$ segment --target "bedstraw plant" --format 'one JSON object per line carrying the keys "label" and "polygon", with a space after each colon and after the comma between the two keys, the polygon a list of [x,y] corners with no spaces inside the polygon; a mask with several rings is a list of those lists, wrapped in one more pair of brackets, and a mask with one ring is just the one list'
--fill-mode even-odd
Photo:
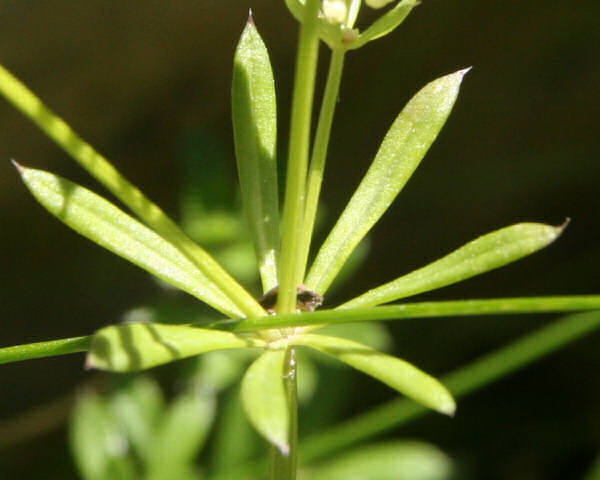
{"label": "bedstraw plant", "polygon": [[[314,349],[374,377],[410,399],[450,417],[457,407],[448,386],[408,362],[349,339],[321,334],[319,328],[326,325],[380,320],[461,315],[594,310],[600,308],[600,296],[545,297],[388,304],[478,275],[529,255],[555,241],[567,225],[554,226],[536,223],[520,223],[483,235],[432,263],[372,289],[335,307],[326,303],[328,289],[357,246],[386,211],[420,163],[449,116],[468,68],[463,68],[432,81],[416,93],[392,123],[363,178],[312,262],[308,263],[331,130],[346,55],[395,30],[418,4],[417,0],[365,0],[367,6],[384,12],[370,25],[361,30],[355,27],[362,0],[286,0],[287,7],[300,24],[283,204],[280,211],[276,152],[277,116],[275,84],[267,50],[250,15],[235,51],[232,88],[232,109],[236,159],[245,213],[254,246],[264,296],[255,298],[181,228],[4,68],[0,68],[0,92],[132,211],[133,216],[89,190],[57,175],[14,163],[28,189],[45,208],[72,229],[214,308],[223,318],[200,324],[127,323],[105,327],[89,336],[0,348],[0,363],[86,351],[85,367],[116,372],[137,371],[214,350],[249,349],[261,352],[247,370],[241,383],[241,397],[245,412],[255,429],[271,444],[270,479],[295,479],[297,466],[297,349]],[[600,317],[590,314],[557,323],[542,343],[532,341],[510,353],[515,362],[499,368],[492,359],[469,377],[450,376],[448,382],[455,394],[462,394],[596,327]],[[319,42],[324,42],[330,49],[329,69],[313,140],[311,131]],[[307,459],[320,447],[307,445]]]}

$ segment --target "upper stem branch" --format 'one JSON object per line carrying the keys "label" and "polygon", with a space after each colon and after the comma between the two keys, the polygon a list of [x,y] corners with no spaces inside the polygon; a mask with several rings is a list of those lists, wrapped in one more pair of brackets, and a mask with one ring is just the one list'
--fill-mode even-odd
{"label": "upper stem branch", "polygon": [[338,99],[345,55],[345,49],[338,48],[332,50],[327,81],[319,117],[308,175],[305,211],[300,249],[299,269],[297,279],[298,283],[302,282],[309,253],[324,173],[326,159],[335,109]]}

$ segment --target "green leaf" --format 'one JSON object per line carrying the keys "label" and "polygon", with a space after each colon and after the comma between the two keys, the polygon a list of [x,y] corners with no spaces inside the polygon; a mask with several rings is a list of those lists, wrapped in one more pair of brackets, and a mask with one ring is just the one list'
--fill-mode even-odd
{"label": "green leaf", "polygon": [[157,383],[147,375],[139,375],[128,381],[114,393],[110,399],[110,407],[118,423],[127,437],[127,440],[142,459],[149,459],[151,455],[150,448],[156,426],[160,418],[164,404],[162,393]]}
{"label": "green leaf", "polygon": [[[463,397],[515,372],[526,367],[534,362],[559,349],[598,330],[600,326],[600,311],[565,316],[531,333],[521,337],[443,377],[443,381],[457,398]],[[405,399],[395,399],[330,428],[303,441],[300,448],[300,456],[307,462],[311,462],[318,458],[327,458],[332,454],[350,446],[364,441],[377,435],[388,433],[407,423],[423,416],[428,410]]]}
{"label": "green leaf", "polygon": [[85,480],[128,480],[136,478],[134,465],[128,454],[128,443],[124,432],[105,402],[98,394],[86,393],[78,399],[73,412],[70,424],[70,446],[79,471]]}
{"label": "green leaf", "polygon": [[319,334],[344,338],[349,340],[358,341],[374,349],[386,352],[391,351],[393,344],[393,339],[387,327],[381,323],[371,322],[359,322],[355,323],[337,324],[326,325],[319,329]]}
{"label": "green leaf", "polygon": [[308,476],[308,480],[346,480],[355,478],[362,480],[445,480],[450,478],[452,473],[452,464],[450,458],[438,448],[428,443],[415,441],[397,441],[381,444],[369,445],[344,454],[315,468]]}
{"label": "green leaf", "polygon": [[213,392],[197,388],[193,388],[176,397],[166,412],[161,423],[156,430],[148,461],[148,470],[153,473],[149,477],[161,477],[170,478],[165,474],[171,471],[180,470],[187,465],[191,464],[198,455],[204,443],[215,416],[215,397]]}
{"label": "green leaf", "polygon": [[241,390],[242,401],[246,414],[257,431],[273,444],[284,454],[289,453],[289,437],[290,415],[288,401],[283,381],[285,350],[270,350],[262,354],[248,369],[242,381]]}
{"label": "green leaf", "polygon": [[264,292],[277,286],[277,256],[279,241],[279,215],[276,155],[276,96],[273,75],[267,50],[250,16],[235,52],[232,88],[232,111],[237,164],[244,205],[256,251]]}
{"label": "green leaf", "polygon": [[305,7],[304,3],[299,0],[285,0],[286,6],[290,12],[298,22],[302,23],[304,16],[304,9]]}
{"label": "green leaf", "polygon": [[[211,471],[221,473],[226,472],[258,455],[262,441],[250,423],[244,411],[238,385],[219,396],[219,419],[212,435],[211,464]],[[239,478],[233,475],[232,478]]]}
{"label": "green leaf", "polygon": [[384,213],[408,180],[417,167],[444,124],[458,95],[459,87],[466,70],[462,70],[453,74],[447,75],[428,84],[412,98],[394,122],[383,141],[371,166],[318,253],[305,282],[309,289],[323,294],[327,289],[353,250]]}
{"label": "green leaf", "polygon": [[199,373],[203,384],[212,390],[219,392],[227,389],[240,381],[248,366],[257,356],[257,352],[253,350],[243,349],[242,350],[209,352],[200,358]]}
{"label": "green leaf", "polygon": [[311,334],[297,336],[292,340],[294,344],[308,346],[332,356],[349,365],[379,380],[410,398],[436,411],[449,415],[453,415],[456,407],[454,400],[448,390],[437,380],[404,360],[384,354],[357,342],[336,337]]}
{"label": "green leaf", "polygon": [[172,361],[215,350],[238,348],[254,347],[262,345],[261,341],[249,337],[247,338],[228,332],[205,329],[182,325],[169,325],[153,323],[139,323],[105,327],[94,334],[92,338],[91,347],[86,360],[86,367],[119,372],[135,371],[149,368]]}
{"label": "green leaf", "polygon": [[374,306],[446,286],[505,265],[537,251],[551,243],[562,233],[564,226],[556,227],[535,223],[521,223],[501,229],[475,239],[452,253],[424,267],[374,289],[342,305],[341,309]]}
{"label": "green leaf", "polygon": [[54,141],[85,169],[146,223],[164,238],[177,247],[208,278],[245,314],[251,316],[265,313],[256,300],[238,283],[203,249],[189,238],[159,207],[148,199],[139,189],[120,174],[107,160],[84,141],[59,117],[55,114],[20,81],[0,65],[0,93],[44,132],[48,137]]}
{"label": "green leaf", "polygon": [[106,200],[85,188],[53,174],[39,170],[18,167],[24,182],[34,196],[50,213],[82,235],[162,279],[200,299],[228,316],[239,317],[241,312],[217,287],[174,246]]}
{"label": "green leaf", "polygon": [[590,468],[585,474],[583,480],[600,480],[600,456],[597,456],[595,461],[593,463]]}
{"label": "green leaf", "polygon": [[359,35],[358,39],[348,45],[349,50],[359,48],[369,42],[386,35],[398,27],[404,20],[415,6],[419,4],[419,0],[403,0],[379,18],[363,32]]}

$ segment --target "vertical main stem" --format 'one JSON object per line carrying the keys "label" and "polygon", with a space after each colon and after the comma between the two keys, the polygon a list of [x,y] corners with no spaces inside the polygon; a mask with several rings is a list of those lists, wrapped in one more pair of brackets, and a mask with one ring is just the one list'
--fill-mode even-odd
{"label": "vertical main stem", "polygon": [[328,75],[321,107],[308,174],[306,199],[304,219],[302,229],[302,237],[299,250],[301,256],[297,280],[300,284],[304,277],[312,238],[322,183],[324,174],[325,164],[333,119],[338,98],[344,62],[345,50],[341,48],[332,49]]}
{"label": "vertical main stem", "polygon": [[317,16],[321,0],[307,0],[304,9],[304,17],[300,30],[292,107],[286,186],[282,222],[282,241],[280,253],[279,288],[277,311],[281,313],[293,313],[296,309],[296,279],[300,257],[298,250],[304,213],[304,207],[312,109],[315,86],[319,42]]}
{"label": "vertical main stem", "polygon": [[285,389],[287,395],[290,414],[289,437],[288,441],[289,445],[289,451],[283,454],[277,447],[273,446],[271,452],[270,480],[295,480],[297,468],[298,432],[298,412],[297,389],[297,370],[296,353],[294,347],[289,347],[286,352],[284,377],[283,377]]}

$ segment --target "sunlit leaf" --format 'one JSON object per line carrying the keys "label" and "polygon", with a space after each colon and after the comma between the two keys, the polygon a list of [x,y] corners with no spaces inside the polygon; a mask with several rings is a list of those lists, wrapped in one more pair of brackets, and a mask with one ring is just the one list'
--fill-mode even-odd
{"label": "sunlit leaf", "polygon": [[165,239],[180,249],[203,274],[208,278],[241,310],[247,315],[264,315],[264,311],[252,296],[221,267],[204,249],[194,242],[155,204],[146,197],[139,189],[120,174],[107,160],[84,141],[59,117],[55,114],[20,81],[0,65],[0,93],[70,155],[76,161],[146,223]]}
{"label": "sunlit leaf", "polygon": [[276,156],[276,99],[273,75],[267,50],[250,16],[235,52],[232,88],[232,109],[235,145],[238,170],[244,205],[256,251],[264,291],[268,291],[277,285],[277,254],[279,242],[279,216]]}
{"label": "sunlit leaf", "polygon": [[86,360],[86,367],[119,372],[142,370],[172,361],[211,351],[235,348],[254,347],[262,344],[259,340],[227,332],[182,325],[169,325],[153,323],[139,323],[105,327],[94,334],[92,338],[91,347]]}
{"label": "sunlit leaf", "polygon": [[306,287],[323,295],[353,250],[371,228],[380,218],[401,190],[417,167],[444,124],[458,95],[459,87],[466,70],[462,70],[433,81],[427,85],[412,98],[394,122],[384,139],[372,164],[341,216],[320,249],[305,281]]}
{"label": "sunlit leaf", "polygon": [[449,285],[510,263],[543,248],[556,239],[564,228],[534,223],[522,223],[498,230],[478,238],[440,259],[424,267],[374,289],[344,304],[339,308],[354,308],[378,305]]}
{"label": "sunlit leaf", "polygon": [[445,480],[451,478],[452,472],[452,464],[450,458],[438,448],[428,443],[413,441],[398,441],[382,444],[370,445],[354,450],[316,467],[309,474],[301,478],[308,480],[347,480],[351,479],[370,480]]}
{"label": "sunlit leaf", "polygon": [[[415,6],[419,4],[419,0],[403,0],[387,12],[380,17],[371,25],[360,34],[356,40],[348,45],[348,48],[353,49],[359,48],[371,41],[386,35],[399,26],[404,20]],[[390,1],[383,2],[378,1],[377,9]]]}
{"label": "sunlit leaf", "polygon": [[180,252],[177,248],[106,200],[87,189],[58,176],[44,171],[19,167],[21,175],[26,185],[39,202],[51,213],[79,233],[84,236],[160,278],[202,300],[218,310],[230,316],[241,316],[240,310]]}
{"label": "sunlit leaf", "polygon": [[306,334],[293,338],[293,344],[309,346],[334,357],[347,364],[379,380],[410,398],[441,413],[453,416],[456,406],[454,401],[448,390],[437,380],[404,360],[384,354],[357,342],[336,337],[312,334]]}
{"label": "sunlit leaf", "polygon": [[287,454],[289,450],[289,437],[290,411],[283,379],[285,356],[285,350],[270,350],[262,354],[248,369],[242,381],[241,395],[244,408],[249,419],[258,432],[273,444],[277,446],[282,453]]}

